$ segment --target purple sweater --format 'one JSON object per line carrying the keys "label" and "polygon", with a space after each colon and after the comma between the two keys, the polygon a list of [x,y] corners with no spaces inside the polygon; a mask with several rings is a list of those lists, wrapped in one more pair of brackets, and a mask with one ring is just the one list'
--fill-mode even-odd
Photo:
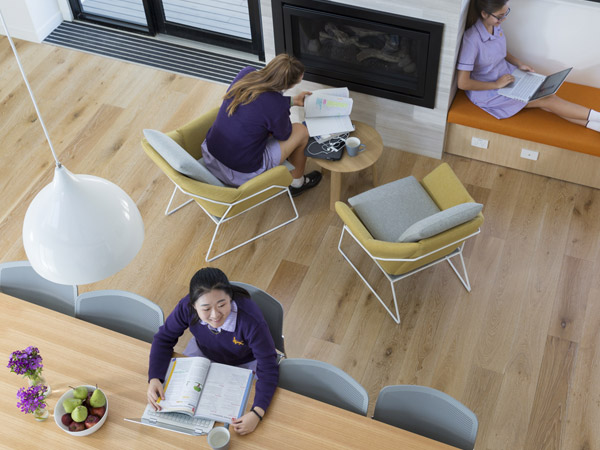
{"label": "purple sweater", "polygon": [[257,359],[257,379],[253,406],[261,407],[266,411],[270,403],[278,383],[279,371],[275,347],[267,325],[258,306],[249,298],[234,298],[238,307],[236,327],[235,332],[222,331],[218,334],[213,334],[206,325],[201,325],[200,320],[191,326],[192,317],[190,313],[189,295],[181,299],[154,337],[150,353],[148,377],[163,380],[167,370],[174,347],[178,339],[188,327],[195,338],[199,348],[207,358],[218,363],[233,365],[239,365]]}
{"label": "purple sweater", "polygon": [[[246,105],[239,105],[232,116],[228,116],[226,110],[232,99],[225,99],[221,106],[216,119],[207,134],[206,141],[209,152],[219,161],[231,169],[244,173],[250,173],[260,169],[267,140],[271,134],[277,141],[285,141],[290,137],[292,130],[292,125],[289,117],[290,113],[290,97],[284,97],[280,92],[270,91],[259,95],[257,99]],[[246,67],[240,71],[232,83],[232,85],[250,72],[255,71],[254,67]]]}

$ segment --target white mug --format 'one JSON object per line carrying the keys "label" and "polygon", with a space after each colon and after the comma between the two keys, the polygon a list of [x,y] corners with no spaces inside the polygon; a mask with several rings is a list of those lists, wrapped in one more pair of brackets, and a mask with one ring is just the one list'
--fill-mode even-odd
{"label": "white mug", "polygon": [[228,450],[230,441],[230,433],[227,427],[219,426],[214,428],[208,433],[207,440],[208,443],[213,450]]}
{"label": "white mug", "polygon": [[364,150],[365,149],[365,145],[360,143],[362,142],[356,137],[351,137],[346,140],[346,148],[348,156],[352,157],[356,156],[359,152]]}

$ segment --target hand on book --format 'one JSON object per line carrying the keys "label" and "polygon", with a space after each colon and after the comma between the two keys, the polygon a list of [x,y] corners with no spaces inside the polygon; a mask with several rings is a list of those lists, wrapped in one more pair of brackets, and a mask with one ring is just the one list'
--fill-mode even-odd
{"label": "hand on book", "polygon": [[[241,417],[237,419],[232,419],[231,424],[233,428],[238,434],[243,435],[248,434],[254,431],[260,421],[259,417],[255,413],[251,411]],[[263,416],[265,412],[261,407],[255,407],[255,410]]]}
{"label": "hand on book", "polygon": [[304,100],[306,95],[310,95],[313,93],[309,91],[304,91],[299,94],[293,97],[293,106],[304,106]]}
{"label": "hand on book", "polygon": [[160,397],[160,399],[164,400],[164,393],[162,384],[158,378],[154,378],[149,381],[147,395],[148,403],[153,407],[155,411],[160,411],[161,408],[157,401]]}

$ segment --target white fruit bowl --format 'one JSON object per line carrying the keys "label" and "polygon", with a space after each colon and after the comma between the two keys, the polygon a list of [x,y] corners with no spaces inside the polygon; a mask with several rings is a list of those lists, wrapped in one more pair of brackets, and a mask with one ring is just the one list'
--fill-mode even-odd
{"label": "white fruit bowl", "polygon": [[[70,435],[77,436],[86,436],[92,434],[100,429],[106,420],[108,415],[109,405],[108,399],[105,393],[106,401],[106,409],[105,413],[98,423],[91,427],[81,431],[74,431],[76,432],[69,431],[68,427],[63,424],[61,419],[66,412],[63,406],[63,401],[69,398],[73,398],[73,389],[69,388],[59,399],[54,409],[54,419],[59,428],[60,428]],[[95,390],[96,386],[84,385],[88,388],[88,392]]]}

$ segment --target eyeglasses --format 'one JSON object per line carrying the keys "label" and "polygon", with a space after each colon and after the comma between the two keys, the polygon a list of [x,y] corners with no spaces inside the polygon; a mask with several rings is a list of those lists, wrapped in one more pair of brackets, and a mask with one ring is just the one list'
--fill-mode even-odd
{"label": "eyeglasses", "polygon": [[510,7],[509,7],[506,12],[506,13],[500,16],[497,16],[491,13],[488,13],[489,15],[493,17],[499,21],[503,21],[509,14],[511,10]]}

